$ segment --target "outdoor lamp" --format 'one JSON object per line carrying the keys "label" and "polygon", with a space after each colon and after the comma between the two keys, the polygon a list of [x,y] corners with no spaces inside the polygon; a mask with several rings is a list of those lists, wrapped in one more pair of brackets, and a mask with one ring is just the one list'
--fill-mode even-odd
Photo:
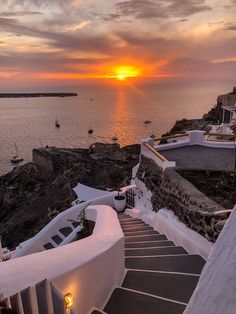
{"label": "outdoor lamp", "polygon": [[72,293],[67,293],[64,297],[66,309],[68,309],[73,305],[74,299],[72,295],[70,294]]}

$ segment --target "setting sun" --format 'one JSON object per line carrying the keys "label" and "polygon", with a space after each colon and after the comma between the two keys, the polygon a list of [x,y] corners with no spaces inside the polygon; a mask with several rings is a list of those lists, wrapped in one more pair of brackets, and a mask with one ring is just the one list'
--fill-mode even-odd
{"label": "setting sun", "polygon": [[122,74],[118,74],[120,75],[117,75],[117,79],[119,80],[123,80],[126,79],[126,75]]}
{"label": "setting sun", "polygon": [[115,75],[111,77],[113,77],[119,80],[126,80],[128,78],[136,77],[140,75],[140,70],[137,68],[133,66],[128,65],[126,66],[119,66],[115,67],[113,71],[114,71]]}

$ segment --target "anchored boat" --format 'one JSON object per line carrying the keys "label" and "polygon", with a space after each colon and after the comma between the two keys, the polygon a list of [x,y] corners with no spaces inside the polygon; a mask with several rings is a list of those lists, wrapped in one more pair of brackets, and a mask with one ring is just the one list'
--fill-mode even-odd
{"label": "anchored boat", "polygon": [[55,127],[58,128],[60,127],[60,124],[57,118],[55,122]]}
{"label": "anchored boat", "polygon": [[14,155],[11,159],[11,163],[14,163],[15,164],[23,161],[23,159],[20,155],[19,157],[17,146],[15,143],[15,147],[16,155]]}

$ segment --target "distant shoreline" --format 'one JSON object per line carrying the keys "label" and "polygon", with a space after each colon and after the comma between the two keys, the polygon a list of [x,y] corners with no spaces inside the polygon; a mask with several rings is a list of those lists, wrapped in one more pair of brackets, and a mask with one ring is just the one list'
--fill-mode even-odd
{"label": "distant shoreline", "polygon": [[40,97],[65,97],[78,96],[78,94],[76,93],[0,93],[0,98],[23,98]]}

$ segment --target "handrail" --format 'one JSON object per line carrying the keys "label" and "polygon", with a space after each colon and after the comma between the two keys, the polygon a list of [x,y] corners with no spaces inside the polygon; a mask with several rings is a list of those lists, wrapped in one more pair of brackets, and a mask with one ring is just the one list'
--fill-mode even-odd
{"label": "handrail", "polygon": [[189,136],[188,135],[187,133],[182,133],[184,134],[179,134],[167,136],[164,136],[160,138],[155,138],[154,141],[159,141],[167,139],[177,138],[185,136]]}
{"label": "handrail", "polygon": [[[206,136],[206,140],[209,142],[230,142],[230,138],[234,138],[235,140],[236,136],[236,135],[232,133],[233,134],[225,133],[207,133],[207,132],[203,134]],[[210,139],[211,136],[226,137],[228,137],[228,139]]]}
{"label": "handrail", "polygon": [[[187,133],[182,133],[184,134],[179,134],[167,136],[165,136],[158,138],[153,139],[154,142],[158,141],[171,139],[174,138],[180,138],[186,136],[186,137],[190,135]],[[235,136],[234,134],[222,133],[211,133],[205,132],[204,135],[207,136],[224,136],[231,137]]]}
{"label": "handrail", "polygon": [[228,140],[224,139],[226,140],[220,139],[207,139],[208,142],[225,142],[223,143],[233,142],[229,140],[228,138]]}
{"label": "handrail", "polygon": [[152,147],[148,144],[147,143],[143,143],[144,146],[149,150],[157,157],[163,162],[168,162],[168,160],[162,155],[158,152]]}
{"label": "handrail", "polygon": [[[68,225],[67,219],[76,219],[76,218],[83,207],[92,202],[94,205],[98,205],[105,204],[113,207],[113,198],[117,192],[111,192],[106,195],[97,197],[84,202],[73,206],[63,212],[60,213],[52,220],[32,238],[31,238],[27,244],[23,246],[20,250],[16,251],[14,255],[14,258],[34,253],[41,251],[43,247],[43,244],[47,243],[53,235],[57,233],[59,229]],[[132,187],[132,185],[122,188],[123,193],[124,192]]]}
{"label": "handrail", "polygon": [[236,136],[232,133],[233,134],[225,133],[209,133],[205,132],[204,135],[207,136],[222,136],[233,137]]}

